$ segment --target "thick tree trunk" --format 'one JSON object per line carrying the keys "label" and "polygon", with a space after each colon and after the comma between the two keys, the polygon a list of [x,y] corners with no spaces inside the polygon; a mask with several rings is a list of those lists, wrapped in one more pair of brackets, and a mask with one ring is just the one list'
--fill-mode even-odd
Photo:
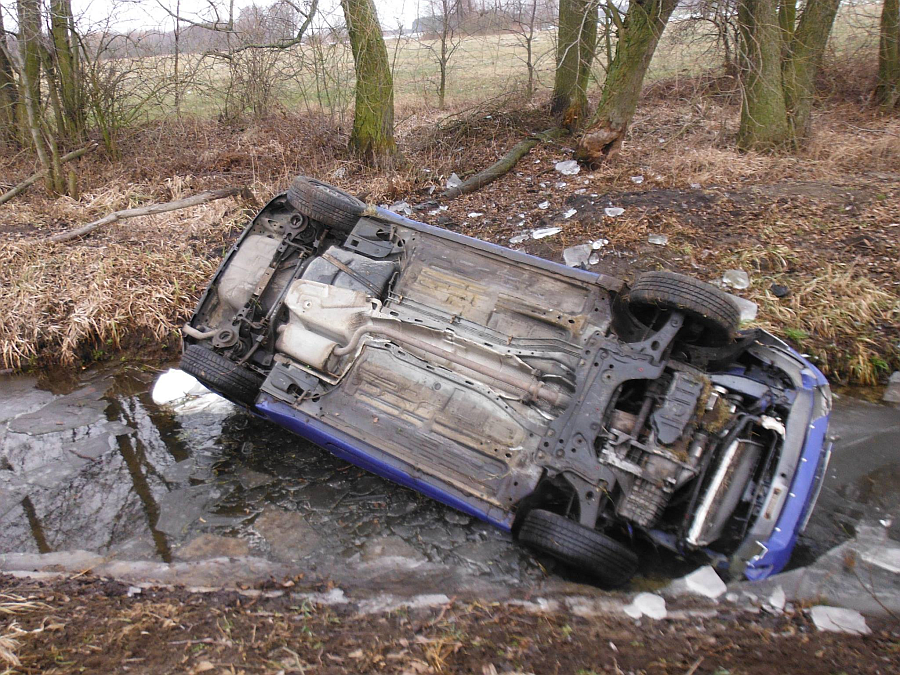
{"label": "thick tree trunk", "polygon": [[367,164],[379,166],[392,164],[397,152],[393,131],[394,106],[392,77],[386,48],[374,5],[372,0],[341,0],[355,62],[356,82],[355,110],[350,146]]}
{"label": "thick tree trunk", "polygon": [[808,135],[811,111],[815,92],[815,81],[841,0],[807,0],[800,19],[793,34],[788,55],[783,68],[782,77],[791,141],[795,146]]}
{"label": "thick tree trunk", "polygon": [[573,130],[583,125],[587,119],[588,107],[587,90],[591,65],[596,47],[598,15],[598,7],[597,0],[559,0],[559,25],[557,45],[557,60],[553,92],[551,102],[551,111],[558,116],[566,128]]}
{"label": "thick tree trunk", "polygon": [[7,48],[7,43],[3,21],[3,8],[0,4],[0,146],[7,144],[16,144],[20,138],[17,121],[18,91],[16,85],[13,64]]}
{"label": "thick tree trunk", "polygon": [[740,0],[738,15],[741,37],[742,63],[744,67],[743,99],[738,140],[738,145],[741,149],[765,150],[782,146],[788,142],[791,136],[786,113],[787,108],[782,80],[782,29],[777,22],[776,0]]}
{"label": "thick tree trunk", "polygon": [[619,37],[614,57],[609,66],[599,105],[592,119],[590,127],[582,138],[576,151],[576,158],[590,165],[597,165],[620,151],[628,125],[635,112],[640,95],[644,78],[657,45],[678,0],[633,0],[627,11]]}
{"label": "thick tree trunk", "polygon": [[74,23],[70,0],[50,0],[50,24],[54,61],[57,72],[60,102],[64,117],[64,126],[60,130],[72,141],[83,138],[85,128],[84,107],[82,101],[77,50],[73,42]]}
{"label": "thick tree trunk", "polygon": [[875,100],[886,112],[900,105],[900,0],[885,0],[881,17],[878,74],[878,78],[875,93]]}

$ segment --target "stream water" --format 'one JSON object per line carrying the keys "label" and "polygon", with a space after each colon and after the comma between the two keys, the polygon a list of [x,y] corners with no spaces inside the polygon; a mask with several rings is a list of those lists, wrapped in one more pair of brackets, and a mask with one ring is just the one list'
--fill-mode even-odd
{"label": "stream water", "polygon": [[[507,535],[458,512],[334,458],[330,454],[209,394],[174,407],[156,405],[149,394],[157,374],[132,367],[96,368],[77,378],[42,382],[26,377],[0,377],[0,553],[86,550],[121,560],[195,560],[221,556],[256,555],[338,578],[371,561],[390,556],[457,567],[492,584],[518,584],[543,577],[545,570]],[[804,564],[852,535],[859,522],[880,523],[894,539],[900,539],[900,410],[841,396],[836,401],[831,431],[836,437],[833,459],[817,509],[791,563]],[[644,579],[664,578],[690,569],[689,564],[659,552],[644,561]]]}

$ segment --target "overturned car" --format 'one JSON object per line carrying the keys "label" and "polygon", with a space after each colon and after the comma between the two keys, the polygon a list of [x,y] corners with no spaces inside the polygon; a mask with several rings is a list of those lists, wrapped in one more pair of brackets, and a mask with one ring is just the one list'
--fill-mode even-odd
{"label": "overturned car", "polygon": [[519,541],[613,586],[626,582],[639,567],[635,544],[646,539],[684,554],[702,552],[733,573],[759,580],[783,568],[811,512],[827,465],[826,431],[831,400],[823,374],[783,342],[761,330],[738,331],[739,311],[729,296],[711,285],[669,272],[645,272],[629,287],[616,278],[574,269],[398,216],[315,180],[300,176],[256,216],[223,261],[186,327],[182,367],[216,392],[358,465],[513,533]]}

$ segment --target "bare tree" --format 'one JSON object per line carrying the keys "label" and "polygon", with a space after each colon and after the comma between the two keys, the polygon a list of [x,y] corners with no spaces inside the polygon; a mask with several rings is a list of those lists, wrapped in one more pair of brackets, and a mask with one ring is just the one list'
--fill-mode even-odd
{"label": "bare tree", "polygon": [[439,80],[437,88],[438,100],[438,108],[445,108],[446,92],[450,60],[460,45],[461,41],[460,31],[462,19],[466,10],[461,0],[429,0],[428,5],[429,17],[424,17],[425,26],[422,26],[423,18],[418,19],[420,30],[424,28],[423,34],[420,39],[420,44],[431,54],[439,69]]}
{"label": "bare tree", "polygon": [[596,47],[598,16],[598,0],[559,0],[559,19],[557,49],[557,60],[553,93],[551,101],[551,111],[561,119],[563,126],[571,130],[581,127],[586,122],[588,110],[587,88]]}
{"label": "bare tree", "polygon": [[4,25],[3,6],[0,4],[0,145],[11,144],[17,144],[21,138],[19,132],[17,115],[19,100],[12,55],[9,49],[9,43]]}

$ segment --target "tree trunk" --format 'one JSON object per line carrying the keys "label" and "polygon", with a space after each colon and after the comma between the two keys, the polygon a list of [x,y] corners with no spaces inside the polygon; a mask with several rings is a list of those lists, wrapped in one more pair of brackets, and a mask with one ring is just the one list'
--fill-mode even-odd
{"label": "tree trunk", "polygon": [[745,150],[765,150],[782,146],[790,140],[790,133],[786,112],[787,108],[782,80],[782,28],[778,25],[775,0],[739,0],[738,17],[741,34],[742,63],[744,68],[744,80],[741,117],[737,146]]}
{"label": "tree trunk", "polygon": [[811,112],[815,91],[815,81],[841,0],[807,0],[798,24],[791,39],[790,50],[784,65],[782,77],[791,141],[795,146],[809,134]]}
{"label": "tree trunk", "polygon": [[54,174],[42,133],[40,116],[41,94],[40,80],[41,64],[40,52],[41,18],[39,0],[18,0],[19,44],[22,65],[20,74],[21,84],[21,96],[25,109],[26,123],[40,164],[46,172],[48,189],[54,191],[57,184],[57,178]]}
{"label": "tree trunk", "polygon": [[575,129],[583,125],[587,118],[588,108],[587,89],[591,65],[596,47],[598,15],[597,0],[559,0],[559,25],[557,45],[557,61],[551,105],[551,112],[559,117],[566,128]]}
{"label": "tree trunk", "polygon": [[396,144],[393,135],[393,122],[394,110],[392,77],[386,48],[374,5],[372,0],[341,0],[355,62],[356,82],[355,110],[350,146],[367,164],[379,166],[392,164],[397,154]]}
{"label": "tree trunk", "polygon": [[620,151],[628,125],[636,109],[645,75],[660,38],[675,7],[679,0],[633,0],[626,13],[620,33],[614,57],[609,66],[600,101],[589,128],[579,143],[576,153],[578,159],[590,165],[597,165]]}
{"label": "tree trunk", "polygon": [[19,138],[17,119],[18,96],[12,60],[7,48],[7,43],[3,21],[3,8],[0,4],[0,146],[8,144],[16,144]]}
{"label": "tree trunk", "polygon": [[885,0],[881,17],[878,71],[878,77],[875,92],[875,101],[886,111],[890,111],[900,103],[900,0]]}
{"label": "tree trunk", "polygon": [[64,114],[64,127],[60,130],[69,140],[78,141],[83,137],[85,129],[85,118],[77,50],[73,44],[74,23],[71,6],[71,0],[50,0],[50,25],[61,107]]}

